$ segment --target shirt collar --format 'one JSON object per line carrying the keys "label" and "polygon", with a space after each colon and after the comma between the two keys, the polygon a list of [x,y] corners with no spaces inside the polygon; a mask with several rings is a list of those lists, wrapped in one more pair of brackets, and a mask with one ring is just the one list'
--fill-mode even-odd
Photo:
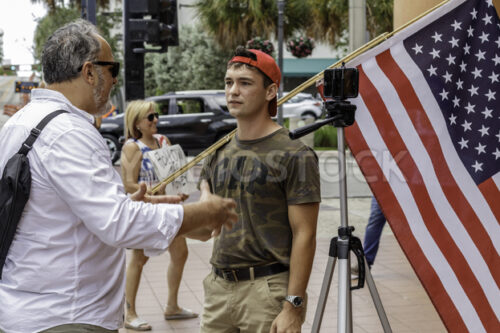
{"label": "shirt collar", "polygon": [[40,100],[47,101],[47,100],[59,103],[65,104],[70,112],[83,117],[89,121],[90,123],[94,124],[95,120],[95,117],[87,112],[76,107],[61,93],[55,90],[38,88],[31,91],[31,100],[33,101]]}

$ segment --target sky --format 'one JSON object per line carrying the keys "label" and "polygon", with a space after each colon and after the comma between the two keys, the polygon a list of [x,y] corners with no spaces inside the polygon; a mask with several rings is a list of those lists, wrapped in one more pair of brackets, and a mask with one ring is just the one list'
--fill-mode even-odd
{"label": "sky", "polygon": [[32,64],[34,61],[31,51],[33,44],[33,36],[37,23],[34,19],[43,17],[47,11],[42,4],[32,4],[30,0],[0,0],[0,29],[4,31],[3,40],[3,59],[4,63],[9,60],[13,64]]}

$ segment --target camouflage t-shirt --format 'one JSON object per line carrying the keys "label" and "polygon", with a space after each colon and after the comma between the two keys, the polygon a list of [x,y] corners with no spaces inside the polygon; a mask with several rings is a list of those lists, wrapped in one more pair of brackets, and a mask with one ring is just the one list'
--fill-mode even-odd
{"label": "camouflage t-shirt", "polygon": [[314,151],[299,141],[292,141],[288,135],[288,130],[282,128],[266,137],[249,141],[240,141],[235,137],[227,144],[206,159],[201,174],[201,179],[207,179],[213,192],[223,197],[233,198],[237,204],[238,221],[230,232],[224,229],[221,234],[215,239],[211,262],[217,268],[236,268],[263,265],[278,262],[289,265],[292,242],[292,233],[288,217],[288,205],[321,202],[318,160]]}

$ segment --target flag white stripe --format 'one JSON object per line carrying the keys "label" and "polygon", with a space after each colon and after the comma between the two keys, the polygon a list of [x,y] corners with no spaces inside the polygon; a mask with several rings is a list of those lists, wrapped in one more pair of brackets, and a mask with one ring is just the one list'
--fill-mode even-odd
{"label": "flag white stripe", "polygon": [[430,111],[435,110],[439,110],[439,106],[436,100],[428,97],[433,95],[422,73],[406,51],[401,42],[390,49],[392,56],[410,81],[414,90],[424,109],[438,139],[449,169],[453,170],[452,174],[458,186],[478,217],[487,233],[490,237],[498,255],[500,252],[500,226],[483,195],[468,173],[456,151],[449,134],[440,129],[446,128],[445,120],[441,114]]}
{"label": "flag white stripe", "polygon": [[[487,298],[499,319],[500,315],[500,294],[497,293],[498,289],[489,268],[477,247],[449,202],[442,188],[431,160],[400,98],[391,82],[380,68],[374,57],[363,64],[363,68],[370,81],[376,83],[375,88],[380,87],[384,90],[379,93],[395,125],[400,137],[404,142],[418,169],[437,214],[458,248],[466,260],[471,270],[484,291]],[[432,112],[441,114],[440,109],[436,109]]]}
{"label": "flag white stripe", "polygon": [[496,174],[492,177],[492,179],[499,190],[500,190],[500,172]]}
{"label": "flag white stripe", "polygon": [[354,101],[358,108],[356,115],[356,121],[358,125],[366,143],[370,149],[385,176],[388,180],[390,185],[409,224],[410,229],[426,258],[442,282],[444,288],[448,294],[464,322],[470,332],[486,332],[474,307],[465,293],[454,272],[425,225],[417,205],[407,183],[399,181],[391,181],[391,172],[395,172],[398,179],[404,179],[400,169],[396,166],[390,169],[383,167],[382,154],[376,154],[375,152],[389,151],[378,131],[377,127],[361,97],[359,97]]}

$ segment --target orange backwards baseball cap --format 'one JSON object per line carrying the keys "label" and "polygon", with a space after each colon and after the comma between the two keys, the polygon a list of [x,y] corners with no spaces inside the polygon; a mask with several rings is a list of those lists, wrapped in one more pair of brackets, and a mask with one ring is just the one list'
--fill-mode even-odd
{"label": "orange backwards baseball cap", "polygon": [[[257,68],[276,84],[279,88],[281,77],[281,73],[279,68],[274,59],[269,55],[259,50],[253,49],[247,49],[256,56],[256,60],[243,56],[236,56],[231,59],[228,63],[244,63],[256,68]],[[272,100],[270,101],[269,106],[268,112],[272,117],[276,115],[277,111],[277,96]]]}

